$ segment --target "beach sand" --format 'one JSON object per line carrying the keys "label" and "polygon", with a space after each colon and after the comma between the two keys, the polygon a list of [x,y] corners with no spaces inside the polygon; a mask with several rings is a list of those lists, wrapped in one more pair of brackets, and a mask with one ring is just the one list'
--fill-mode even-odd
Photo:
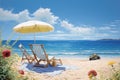
{"label": "beach sand", "polygon": [[[25,76],[28,76],[29,78],[29,80],[89,80],[88,76],[88,72],[91,70],[96,70],[97,74],[96,78],[97,76],[98,80],[101,76],[101,80],[104,75],[104,78],[107,78],[111,76],[111,66],[107,64],[109,63],[107,62],[113,61],[117,62],[114,64],[114,67],[118,68],[116,67],[118,67],[118,63],[120,63],[120,58],[103,58],[99,60],[88,61],[90,60],[84,58],[83,59],[81,58],[82,59],[74,58],[64,58],[62,59],[63,65],[74,66],[77,68],[75,69],[71,69],[63,71],[62,73],[54,76],[46,75],[41,73],[31,72],[33,71],[29,72],[25,71]],[[21,64],[19,60],[17,64],[15,64],[16,68],[20,69],[18,68],[22,65],[19,64]]]}

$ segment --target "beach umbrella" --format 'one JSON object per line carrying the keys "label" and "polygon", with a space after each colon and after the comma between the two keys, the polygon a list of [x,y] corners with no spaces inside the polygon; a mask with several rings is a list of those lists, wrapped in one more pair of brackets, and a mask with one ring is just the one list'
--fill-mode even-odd
{"label": "beach umbrella", "polygon": [[[33,34],[40,32],[49,32],[54,30],[54,27],[51,25],[45,22],[33,20],[34,21],[29,21],[21,23],[15,26],[13,29],[15,32],[24,33],[22,34],[27,33],[35,33]],[[34,42],[35,40],[35,35],[34,37]]]}

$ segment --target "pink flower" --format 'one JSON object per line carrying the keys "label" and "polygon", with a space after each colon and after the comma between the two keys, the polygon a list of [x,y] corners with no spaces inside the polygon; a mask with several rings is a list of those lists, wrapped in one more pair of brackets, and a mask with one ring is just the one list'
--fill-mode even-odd
{"label": "pink flower", "polygon": [[18,72],[23,75],[24,75],[24,71],[23,70],[19,70]]}
{"label": "pink flower", "polygon": [[5,58],[10,56],[11,55],[11,51],[7,49],[2,51],[2,56]]}
{"label": "pink flower", "polygon": [[97,72],[95,70],[91,70],[88,72],[88,76],[93,76],[91,77],[96,76],[97,76]]}

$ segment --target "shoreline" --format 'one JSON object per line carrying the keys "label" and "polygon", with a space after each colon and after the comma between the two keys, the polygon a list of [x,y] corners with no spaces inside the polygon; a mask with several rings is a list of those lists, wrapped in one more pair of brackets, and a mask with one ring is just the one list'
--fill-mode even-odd
{"label": "shoreline", "polygon": [[[71,59],[69,58],[78,59],[88,59],[89,61],[89,56],[71,56],[73,55],[67,56],[62,56],[64,55],[60,56],[56,56],[54,57],[60,58]],[[103,56],[99,55],[101,58],[102,59],[107,59],[116,58],[120,58],[120,56],[110,56],[112,55],[107,56]]]}
{"label": "shoreline", "polygon": [[[61,55],[57,54],[59,55],[56,55],[52,54],[54,55],[48,54],[50,56],[54,56],[58,58],[71,58],[84,59],[89,59],[89,56],[91,55]],[[97,54],[102,58],[120,58],[120,55],[101,55]],[[22,57],[22,53],[20,51],[19,53],[15,52],[15,54],[17,54],[21,57]],[[31,52],[28,54],[33,55]]]}

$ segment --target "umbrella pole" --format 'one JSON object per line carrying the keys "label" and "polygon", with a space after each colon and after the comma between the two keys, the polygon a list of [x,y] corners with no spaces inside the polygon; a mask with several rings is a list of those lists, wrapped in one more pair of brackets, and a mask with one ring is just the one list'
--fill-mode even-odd
{"label": "umbrella pole", "polygon": [[35,34],[34,32],[34,44],[36,40]]}
{"label": "umbrella pole", "polygon": [[0,48],[2,45],[2,31],[0,27]]}

